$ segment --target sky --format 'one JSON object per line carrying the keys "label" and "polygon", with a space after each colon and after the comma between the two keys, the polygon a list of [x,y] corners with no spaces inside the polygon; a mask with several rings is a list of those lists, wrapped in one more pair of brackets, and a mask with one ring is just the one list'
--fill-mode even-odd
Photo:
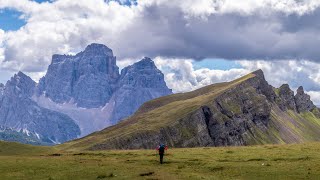
{"label": "sky", "polygon": [[301,84],[311,96],[313,101],[320,106],[320,52],[318,48],[320,44],[320,0],[196,0],[132,0],[52,0],[48,1],[42,0],[33,1],[29,0],[0,0],[0,82],[5,83],[16,72],[23,71],[37,81],[45,74],[53,54],[73,54],[82,50],[89,44],[94,42],[104,44],[113,50],[120,67],[131,64],[146,56],[153,58],[158,68],[164,72],[167,84],[175,92],[183,92],[190,91],[209,84],[232,80],[257,69],[262,69],[269,83],[277,88],[286,82],[295,91]]}

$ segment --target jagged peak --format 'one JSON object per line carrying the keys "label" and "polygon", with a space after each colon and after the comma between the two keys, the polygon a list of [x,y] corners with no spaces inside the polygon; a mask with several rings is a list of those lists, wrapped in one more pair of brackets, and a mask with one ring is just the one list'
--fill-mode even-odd
{"label": "jagged peak", "polygon": [[104,54],[109,56],[113,56],[113,52],[110,48],[105,45],[96,43],[91,43],[93,44],[88,45],[83,52],[84,53],[91,53],[89,54],[94,53],[95,55],[98,54]]}
{"label": "jagged peak", "polygon": [[152,59],[148,57],[144,57],[140,62],[144,61],[147,62],[153,63],[153,60]]}
{"label": "jagged peak", "polygon": [[259,69],[255,71],[250,74],[253,74],[257,77],[263,78],[264,80],[264,72],[260,69]]}
{"label": "jagged peak", "polygon": [[85,48],[85,50],[78,53],[74,56],[75,55],[60,54],[56,54],[52,55],[52,63],[59,63],[65,61],[65,59],[66,59],[81,55],[90,55],[88,56],[95,55],[102,55],[113,56],[113,52],[112,49],[103,44],[93,43],[89,45]]}
{"label": "jagged peak", "polygon": [[29,76],[20,71],[12,77],[10,81],[9,81],[6,83],[12,84],[12,83],[17,85],[21,83],[25,84],[34,85],[35,83]]}
{"label": "jagged peak", "polygon": [[30,80],[32,79],[21,71],[20,71],[14,75],[13,78],[14,79],[30,79]]}
{"label": "jagged peak", "polygon": [[284,89],[283,88],[287,89],[291,89],[290,88],[289,84],[283,84],[278,88]]}
{"label": "jagged peak", "polygon": [[297,90],[297,94],[304,94],[304,90],[303,86],[299,86]]}
{"label": "jagged peak", "polygon": [[144,57],[143,59],[133,64],[132,66],[140,68],[145,68],[147,67],[156,68],[154,61],[150,58],[148,57]]}
{"label": "jagged peak", "polygon": [[282,84],[279,88],[280,93],[281,93],[290,92],[288,91],[293,92],[290,87],[289,84]]}
{"label": "jagged peak", "polygon": [[54,63],[61,62],[65,60],[65,58],[72,57],[72,55],[67,55],[56,54],[52,55],[52,62]]}

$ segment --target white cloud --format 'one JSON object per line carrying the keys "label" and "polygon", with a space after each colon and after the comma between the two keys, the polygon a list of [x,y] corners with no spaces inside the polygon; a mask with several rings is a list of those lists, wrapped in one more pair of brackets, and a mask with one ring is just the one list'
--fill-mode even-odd
{"label": "white cloud", "polygon": [[316,105],[320,108],[320,92],[318,91],[307,91],[306,93],[310,95],[311,97],[311,99],[314,103]]}
{"label": "white cloud", "polygon": [[10,31],[3,34],[5,41],[5,55],[6,61],[0,64],[1,68],[9,69],[14,71],[21,70],[29,72],[44,72],[51,60],[52,54],[59,53],[64,53],[77,52],[81,50],[87,45],[92,42],[101,42],[107,44],[106,42],[111,42],[116,43],[115,39],[117,38],[119,33],[129,24],[132,22],[131,20],[135,12],[126,6],[122,6],[116,2],[105,3],[103,0],[93,0],[89,1],[85,0],[78,1],[62,0],[52,3],[44,3],[40,4],[28,1],[10,1],[0,2],[0,7],[8,7],[15,8],[25,13],[27,24],[17,31]]}
{"label": "white cloud", "polygon": [[239,13],[249,15],[258,11],[275,11],[287,13],[295,13],[301,15],[309,12],[314,10],[320,6],[320,2],[317,0],[304,0],[300,1],[294,0],[243,0],[239,1],[233,0],[196,0],[198,1],[190,0],[184,0],[183,2],[180,0],[138,0],[138,4],[142,6],[150,6],[155,4],[158,5],[165,4],[172,7],[178,7],[184,12],[186,16],[194,16],[203,17],[208,16],[212,14]]}
{"label": "white cloud", "polygon": [[4,55],[4,46],[3,48],[4,34],[5,34],[4,31],[0,29],[0,63],[5,60],[3,59],[5,58]]}
{"label": "white cloud", "polygon": [[[99,42],[110,46],[119,58],[134,58],[144,56],[167,56],[183,58],[198,58],[214,56],[235,59],[242,57],[246,59],[258,56],[266,56],[270,55],[281,56],[295,52],[302,46],[309,47],[317,47],[317,43],[312,43],[319,33],[314,31],[292,33],[288,32],[281,32],[284,28],[283,16],[278,17],[277,12],[304,15],[316,10],[320,6],[320,1],[314,0],[303,1],[289,0],[244,0],[240,2],[232,0],[187,0],[183,1],[177,0],[138,0],[136,5],[124,6],[115,1],[95,0],[58,0],[41,4],[34,1],[24,0],[0,0],[0,8],[11,8],[22,12],[27,24],[19,30],[2,33],[4,41],[4,56],[7,61],[0,63],[0,68],[14,71],[21,70],[29,72],[44,72],[51,59],[51,55],[55,53],[67,53],[78,52],[91,42]],[[318,55],[318,50],[307,48],[306,54],[311,57]],[[305,53],[299,53],[298,57]]]}
{"label": "white cloud", "polygon": [[[57,0],[52,3],[38,3],[26,0],[0,0],[0,9],[11,8],[23,13],[22,17],[26,20],[26,25],[19,30],[6,32],[0,30],[0,69],[13,72],[21,70],[32,76],[36,80],[45,72],[53,53],[74,53],[78,52],[91,42],[104,43],[114,50],[114,54],[118,56],[120,67],[124,67],[140,57],[147,56],[155,57],[156,64],[164,71],[167,83],[176,92],[189,91],[213,83],[231,80],[259,68],[263,69],[269,82],[275,86],[279,86],[283,83],[288,83],[294,88],[303,85],[307,91],[312,93],[311,97],[317,99],[317,94],[320,90],[320,64],[300,59],[308,59],[319,62],[319,26],[315,22],[320,16],[319,0],[306,0],[302,1],[290,0],[244,0],[240,1],[230,0],[138,0],[137,5],[123,6],[114,1],[94,0]],[[204,57],[221,57],[227,59],[251,59],[251,61],[239,61],[243,68],[226,70],[194,69],[192,59]],[[286,61],[271,61],[269,60],[286,59]]]}
{"label": "white cloud", "polygon": [[192,63],[194,61],[190,59],[172,59],[157,57],[154,59],[156,66],[165,74],[165,80],[169,88],[173,89],[174,92],[186,92],[194,90],[204,86],[209,85],[214,83],[230,81],[240,77],[250,72],[245,69],[216,70],[212,70],[207,68],[202,68],[195,70]]}

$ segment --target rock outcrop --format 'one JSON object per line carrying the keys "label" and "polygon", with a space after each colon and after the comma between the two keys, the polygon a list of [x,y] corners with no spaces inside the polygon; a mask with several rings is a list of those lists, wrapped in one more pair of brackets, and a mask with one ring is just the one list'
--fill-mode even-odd
{"label": "rock outcrop", "polygon": [[296,105],[298,112],[310,111],[316,108],[316,107],[310,99],[310,96],[304,93],[304,90],[302,86],[300,86],[297,90],[297,94],[295,95],[295,99]]}
{"label": "rock outcrop", "polygon": [[283,85],[279,87],[278,91],[279,93],[280,103],[278,104],[280,108],[280,109],[285,110],[290,109],[294,111],[297,111],[296,104],[295,100],[294,93],[290,88],[288,84],[283,84]]}
{"label": "rock outcrop", "polygon": [[222,83],[209,86],[187,93],[168,96],[148,102],[142,106],[134,115],[114,126],[108,128],[84,138],[65,144],[65,149],[82,148],[86,150],[119,149],[128,149],[153,148],[158,142],[165,143],[171,147],[227,146],[255,145],[259,144],[278,143],[295,143],[309,141],[316,141],[320,140],[320,116],[317,120],[317,113],[310,102],[309,96],[306,96],[300,87],[295,97],[288,85],[284,85],[275,90],[265,79],[262,71],[258,70],[246,76],[228,83]]}
{"label": "rock outcrop", "polygon": [[80,133],[79,127],[75,124],[73,120],[67,116],[63,114],[46,109],[38,106],[31,98],[34,92],[36,83],[32,79],[21,72],[18,73],[8,81],[3,89],[3,94],[0,100],[0,125],[4,127],[10,128],[17,131],[21,131],[27,134],[32,134],[37,135],[38,139],[46,143],[59,143],[76,138]]}
{"label": "rock outcrop", "polygon": [[0,83],[0,100],[3,95],[4,91],[4,84]]}

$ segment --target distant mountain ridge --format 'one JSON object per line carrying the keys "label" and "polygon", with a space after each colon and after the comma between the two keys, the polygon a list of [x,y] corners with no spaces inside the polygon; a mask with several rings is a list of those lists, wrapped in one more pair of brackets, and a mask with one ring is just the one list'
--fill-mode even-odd
{"label": "distant mountain ridge", "polygon": [[119,69],[116,63],[116,58],[113,54],[112,50],[105,45],[93,43],[87,46],[85,50],[75,55],[53,55],[51,63],[45,76],[41,78],[38,84],[34,82],[31,78],[20,72],[13,77],[5,86],[0,83],[0,125],[19,131],[22,129],[31,133],[39,135],[41,141],[45,143],[60,143],[83,136],[111,125],[116,124],[119,120],[129,116],[137,110],[141,104],[149,100],[165,95],[173,93],[166,85],[162,72],[158,70],[154,63],[150,58],[146,58],[122,70],[121,74],[119,74]]}
{"label": "distant mountain ridge", "polygon": [[112,126],[83,138],[69,142],[60,146],[67,150],[88,150],[152,148],[159,143],[165,143],[171,147],[190,147],[213,146],[237,146],[246,145],[295,143],[311,141],[320,141],[320,110],[312,102],[309,95],[305,94],[302,87],[298,88],[296,96],[286,83],[278,88],[271,87],[265,79],[262,71],[258,70],[245,76],[230,82],[214,84],[191,92],[175,94],[155,99],[144,103],[134,115],[114,126]]}
{"label": "distant mountain ridge", "polygon": [[30,98],[33,94],[36,87],[36,83],[29,77],[23,73],[19,72],[12,77],[6,84],[3,88],[3,92],[0,98],[0,125],[7,128],[11,128],[12,130],[21,131],[36,135],[39,139],[41,141],[45,143],[59,143],[64,142],[71,139],[77,138],[80,134],[80,129],[74,122],[71,118],[66,115],[41,107],[35,102]]}

